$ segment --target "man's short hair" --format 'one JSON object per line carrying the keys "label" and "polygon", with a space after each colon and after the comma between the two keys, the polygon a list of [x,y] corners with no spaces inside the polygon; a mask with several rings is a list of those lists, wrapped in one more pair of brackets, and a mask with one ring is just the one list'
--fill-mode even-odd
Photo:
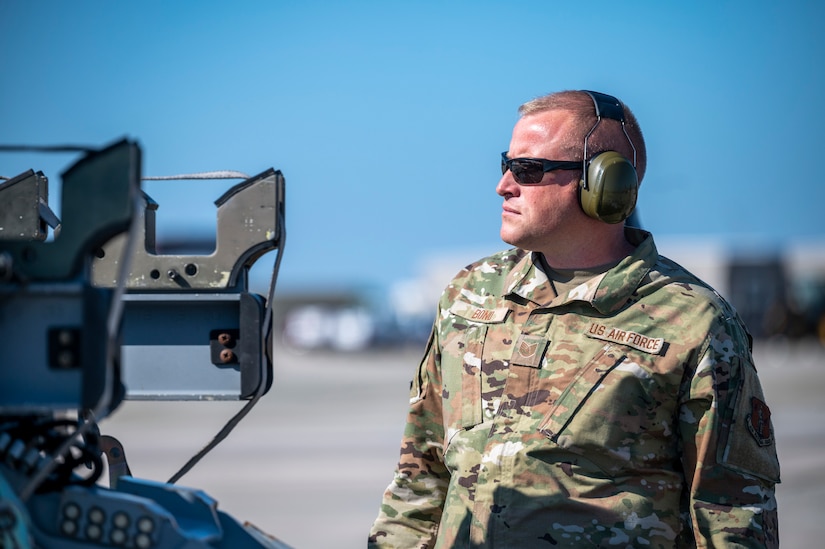
{"label": "man's short hair", "polygon": [[[567,90],[549,94],[532,99],[519,107],[518,112],[523,117],[537,114],[548,111],[559,110],[570,112],[573,116],[575,131],[563,138],[562,147],[571,157],[556,160],[569,160],[582,158],[584,151],[584,138],[597,121],[593,100],[590,95],[582,91]],[[646,169],[646,148],[643,136],[636,117],[628,107],[622,102],[625,120],[625,129],[633,145],[631,146],[618,121],[603,117],[601,122],[588,140],[588,157],[607,150],[615,150],[633,162],[633,147],[635,147],[636,159],[636,172],[641,183]]]}

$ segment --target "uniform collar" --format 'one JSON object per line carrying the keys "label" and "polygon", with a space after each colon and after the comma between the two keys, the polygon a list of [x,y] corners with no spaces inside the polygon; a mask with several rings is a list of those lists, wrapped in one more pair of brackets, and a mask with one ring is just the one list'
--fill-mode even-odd
{"label": "uniform collar", "polygon": [[538,265],[540,258],[536,252],[526,253],[510,272],[505,285],[506,294],[513,294],[533,302],[542,307],[557,307],[573,301],[583,301],[588,303],[602,314],[608,314],[621,308],[630,298],[643,279],[658,259],[658,252],[651,234],[640,229],[625,227],[625,233],[627,240],[636,246],[634,252],[609,270],[592,278],[564,295],[557,297],[550,281],[542,269]]}

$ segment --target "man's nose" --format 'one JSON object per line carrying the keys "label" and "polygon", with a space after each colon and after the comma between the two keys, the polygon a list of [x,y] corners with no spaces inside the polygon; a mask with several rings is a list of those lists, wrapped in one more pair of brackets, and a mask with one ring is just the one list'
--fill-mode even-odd
{"label": "man's nose", "polygon": [[501,196],[513,195],[517,195],[519,187],[514,178],[511,171],[507,170],[502,176],[496,187],[497,194]]}

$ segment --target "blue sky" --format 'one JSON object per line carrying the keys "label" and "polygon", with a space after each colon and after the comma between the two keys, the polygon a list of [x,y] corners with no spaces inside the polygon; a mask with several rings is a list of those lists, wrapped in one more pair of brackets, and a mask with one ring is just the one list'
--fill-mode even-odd
{"label": "blue sky", "polygon": [[[413,275],[428,255],[468,249],[491,252],[504,247],[498,237],[501,201],[494,190],[499,177],[499,153],[507,148],[519,103],[559,89],[594,89],[618,96],[634,110],[645,133],[650,161],[638,204],[644,226],[658,235],[712,235],[736,246],[744,242],[780,247],[791,241],[824,237],[825,186],[816,163],[823,149],[825,62],[825,9],[821,2],[708,1],[686,2],[425,1],[279,2],[80,2],[4,0],[0,2],[0,143],[105,145],[126,136],[142,144],[145,176],[229,169],[255,174],[271,166],[284,172],[287,182],[287,245],[280,281],[286,287],[332,288],[361,283],[384,284]],[[150,183],[144,187],[159,204],[159,234],[214,232],[214,201],[230,183]],[[11,176],[30,168],[43,170],[56,185],[61,171],[77,158],[72,155],[1,154],[0,175]]]}

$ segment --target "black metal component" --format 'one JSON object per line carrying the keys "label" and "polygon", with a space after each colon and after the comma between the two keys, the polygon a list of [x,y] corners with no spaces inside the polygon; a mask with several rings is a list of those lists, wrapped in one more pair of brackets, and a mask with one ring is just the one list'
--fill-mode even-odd
{"label": "black metal component", "polygon": [[[155,223],[157,203],[144,193],[139,215],[143,215],[144,234],[131,236],[138,238],[131,262],[131,270],[124,283],[130,291],[157,290],[220,291],[245,288],[244,274],[261,255],[279,247],[281,237],[278,220],[283,210],[284,194],[284,178],[280,171],[269,169],[234,186],[215,201],[217,208],[217,237],[215,250],[209,255],[158,254],[156,250]],[[95,286],[112,287],[117,283],[118,259],[121,255],[126,235],[118,235],[103,246],[103,254],[93,262],[92,277]]]}
{"label": "black metal component", "polygon": [[[0,251],[8,252],[12,257],[15,274],[23,280],[59,281],[74,278],[82,273],[95,250],[116,235],[125,232],[133,216],[133,199],[137,195],[140,178],[140,149],[135,143],[123,140],[99,151],[90,152],[62,175],[63,186],[62,203],[62,227],[59,235],[53,241],[0,239]],[[43,217],[38,199],[37,212],[31,211],[35,204],[29,203],[26,224],[30,227],[34,224],[41,228]],[[43,179],[32,172],[22,176],[27,180],[36,179],[34,186],[39,198],[47,195],[37,189]],[[18,183],[10,185],[16,178],[5,183],[7,191],[18,188]],[[39,239],[43,231],[36,231]]]}

